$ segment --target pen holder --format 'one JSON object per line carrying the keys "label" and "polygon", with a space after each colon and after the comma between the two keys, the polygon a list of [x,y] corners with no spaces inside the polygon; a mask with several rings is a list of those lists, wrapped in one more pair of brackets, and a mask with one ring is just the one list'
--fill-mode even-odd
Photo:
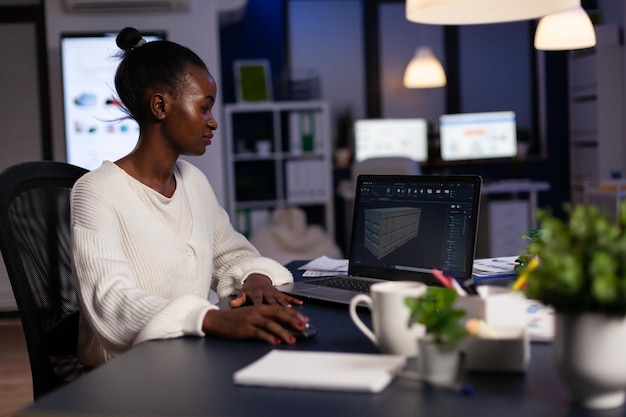
{"label": "pen holder", "polygon": [[464,363],[465,369],[469,372],[526,372],[530,359],[530,345],[529,338],[525,329],[519,329],[519,337],[493,339],[470,336],[465,339],[461,344],[460,349],[465,355]]}
{"label": "pen holder", "polygon": [[472,296],[458,297],[455,304],[457,308],[465,310],[467,319],[473,318],[483,320],[496,334],[496,338],[469,336],[463,341],[460,348],[465,353],[465,360],[464,364],[467,371],[508,372],[523,372],[527,369],[530,358],[530,341],[526,329],[526,305],[524,295],[518,292],[512,292],[502,287],[478,286],[479,296]]}
{"label": "pen holder", "polygon": [[466,318],[475,318],[484,320],[490,326],[494,327],[513,328],[526,326],[526,300],[524,295],[519,292],[513,292],[504,287],[490,286],[484,286],[477,287],[478,296],[473,295],[456,298],[455,307],[466,311]]}

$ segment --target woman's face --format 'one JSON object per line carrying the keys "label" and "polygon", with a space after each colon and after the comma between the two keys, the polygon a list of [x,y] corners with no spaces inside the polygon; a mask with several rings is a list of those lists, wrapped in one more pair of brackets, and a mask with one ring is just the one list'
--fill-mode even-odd
{"label": "woman's face", "polygon": [[166,116],[164,120],[163,131],[167,139],[179,154],[188,155],[201,155],[205,153],[206,147],[210,145],[213,137],[213,131],[218,128],[217,121],[213,118],[212,111],[216,98],[217,88],[214,79],[206,69],[189,64],[187,68],[188,75],[176,96],[170,96],[170,106],[165,108]]}

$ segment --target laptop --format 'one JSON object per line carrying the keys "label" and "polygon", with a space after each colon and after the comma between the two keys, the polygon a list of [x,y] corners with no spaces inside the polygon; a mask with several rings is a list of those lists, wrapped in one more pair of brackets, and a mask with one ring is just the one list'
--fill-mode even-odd
{"label": "laptop", "polygon": [[432,270],[445,268],[462,280],[471,278],[475,247],[480,198],[481,177],[476,175],[443,176],[439,175],[361,175],[357,178],[348,271],[348,275],[308,279],[278,286],[279,290],[299,298],[346,304],[358,293],[368,292],[368,287],[373,283],[388,280],[406,280],[423,282],[429,285],[441,285],[432,275]]}

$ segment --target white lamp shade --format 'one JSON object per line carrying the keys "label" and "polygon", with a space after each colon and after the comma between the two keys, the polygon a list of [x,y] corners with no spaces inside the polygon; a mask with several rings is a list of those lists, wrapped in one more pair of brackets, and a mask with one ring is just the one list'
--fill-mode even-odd
{"label": "white lamp shade", "polygon": [[436,58],[430,48],[426,47],[419,47],[416,51],[414,56],[409,63],[404,73],[403,83],[406,88],[428,88],[441,87],[446,85],[446,76],[443,68],[441,64]]}
{"label": "white lamp shade", "polygon": [[596,37],[593,25],[588,15],[582,7],[578,7],[562,12],[545,16],[540,20],[535,33],[534,44],[536,49],[543,50],[567,50],[588,48],[596,45]]}
{"label": "white lamp shade", "polygon": [[447,25],[479,24],[534,19],[550,14],[559,12],[580,6],[580,0],[406,0],[406,18],[411,21],[419,23]]}

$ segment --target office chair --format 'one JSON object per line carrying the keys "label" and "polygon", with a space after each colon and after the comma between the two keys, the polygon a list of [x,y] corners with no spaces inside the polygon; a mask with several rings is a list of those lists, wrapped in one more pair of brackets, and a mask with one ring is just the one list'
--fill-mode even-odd
{"label": "office chair", "polygon": [[384,175],[388,174],[409,175],[421,175],[421,170],[420,165],[415,161],[409,158],[403,157],[378,157],[376,158],[371,158],[360,161],[353,164],[351,173],[353,182],[355,183],[358,176],[362,174],[367,174]]}
{"label": "office chair", "polygon": [[60,162],[38,161],[21,163],[10,167],[0,173],[0,247],[16,301],[26,340],[32,376],[34,399],[38,398],[82,373],[82,368],[75,357],[78,333],[78,303],[71,272],[70,233],[70,191],[76,180],[88,170]]}

